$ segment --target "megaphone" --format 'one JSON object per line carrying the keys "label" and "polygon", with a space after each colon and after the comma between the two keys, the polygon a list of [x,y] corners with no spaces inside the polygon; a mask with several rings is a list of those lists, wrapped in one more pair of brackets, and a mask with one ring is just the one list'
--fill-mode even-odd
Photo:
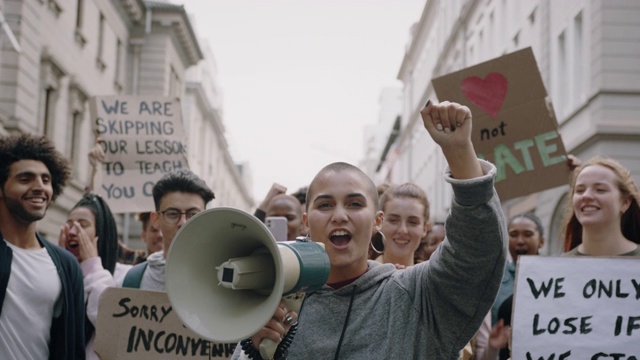
{"label": "megaphone", "polygon": [[[203,211],[195,215],[181,227],[173,240],[168,253],[165,272],[166,289],[170,303],[183,324],[201,337],[217,342],[235,342],[248,338],[260,330],[272,317],[283,298],[294,298],[300,300],[293,304],[286,304],[289,310],[298,311],[305,293],[316,290],[326,282],[330,269],[329,259],[323,245],[312,241],[295,241],[277,242],[267,227],[255,217],[238,209],[226,207],[219,207]],[[261,349],[262,358],[272,358],[277,345],[263,341],[268,348]]]}

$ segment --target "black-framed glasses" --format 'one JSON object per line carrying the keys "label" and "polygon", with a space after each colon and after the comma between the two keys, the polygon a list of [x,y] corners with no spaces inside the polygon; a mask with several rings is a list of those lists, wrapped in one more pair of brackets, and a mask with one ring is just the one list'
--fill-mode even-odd
{"label": "black-framed glasses", "polygon": [[199,210],[191,210],[184,212],[182,212],[176,209],[168,209],[163,211],[158,211],[159,214],[161,214],[165,222],[170,225],[174,225],[178,223],[183,214],[186,220],[188,220],[195,215],[201,211]]}

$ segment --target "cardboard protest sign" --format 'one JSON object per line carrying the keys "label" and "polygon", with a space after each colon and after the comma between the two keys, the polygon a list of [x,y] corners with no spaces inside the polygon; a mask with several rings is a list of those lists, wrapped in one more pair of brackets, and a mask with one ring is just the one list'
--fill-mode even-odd
{"label": "cardboard protest sign", "polygon": [[623,360],[640,359],[640,257],[570,257],[520,256],[518,260],[512,322],[512,359],[556,359],[618,359]]}
{"label": "cardboard protest sign", "polygon": [[472,141],[478,156],[495,164],[497,168],[496,189],[502,201],[567,184],[569,173],[565,148],[558,131],[558,125],[536,64],[531,47],[431,80],[439,100],[456,102],[468,106],[473,113],[473,126]]}
{"label": "cardboard protest sign", "polygon": [[173,310],[166,293],[124,288],[108,288],[101,295],[96,329],[95,350],[102,360],[125,360],[129,359],[142,360],[169,359],[230,359],[235,349],[236,343],[215,343],[202,338],[185,327],[181,322]]}
{"label": "cardboard protest sign", "polygon": [[100,165],[96,180],[95,191],[105,199],[114,213],[150,211],[154,209],[152,194],[152,187],[165,173],[182,168],[188,168],[186,153],[185,136],[182,120],[180,103],[174,98],[125,95],[121,96],[99,96],[91,99],[90,106],[94,129],[105,154],[105,161]]}

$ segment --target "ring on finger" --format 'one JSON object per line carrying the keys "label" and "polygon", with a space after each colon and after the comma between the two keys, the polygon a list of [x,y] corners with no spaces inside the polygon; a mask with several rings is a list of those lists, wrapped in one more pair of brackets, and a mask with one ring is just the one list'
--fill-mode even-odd
{"label": "ring on finger", "polygon": [[287,315],[284,320],[284,323],[288,325],[291,325],[293,322],[293,317],[291,315]]}

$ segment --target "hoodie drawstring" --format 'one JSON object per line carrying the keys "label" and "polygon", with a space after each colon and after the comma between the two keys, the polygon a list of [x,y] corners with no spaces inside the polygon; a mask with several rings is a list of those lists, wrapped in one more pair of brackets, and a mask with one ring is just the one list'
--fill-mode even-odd
{"label": "hoodie drawstring", "polygon": [[349,319],[353,303],[355,296],[357,285],[354,285],[351,295],[351,297],[346,317],[343,326],[342,331],[336,351],[334,358],[334,360],[337,360],[344,337],[346,329]]}

